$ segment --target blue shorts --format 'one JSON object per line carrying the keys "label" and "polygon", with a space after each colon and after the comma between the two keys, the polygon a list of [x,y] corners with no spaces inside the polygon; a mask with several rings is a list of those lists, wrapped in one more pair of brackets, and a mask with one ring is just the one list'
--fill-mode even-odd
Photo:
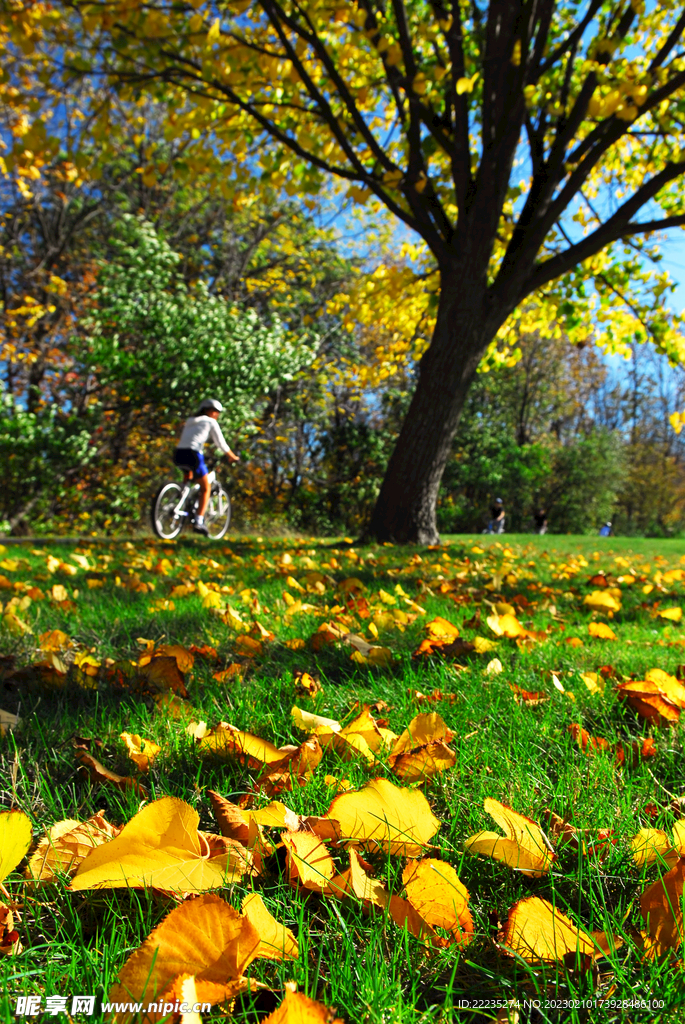
{"label": "blue shorts", "polygon": [[174,455],[174,464],[178,467],[184,470],[193,472],[197,477],[201,477],[207,474],[208,470],[204,458],[203,453],[192,449],[186,449],[176,448]]}

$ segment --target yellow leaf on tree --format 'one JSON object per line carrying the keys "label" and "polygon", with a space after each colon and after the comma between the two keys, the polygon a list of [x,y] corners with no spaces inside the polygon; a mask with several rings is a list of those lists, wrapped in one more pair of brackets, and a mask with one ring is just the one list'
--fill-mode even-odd
{"label": "yellow leaf on tree", "polygon": [[174,797],[164,797],[144,807],[110,842],[93,850],[80,865],[71,885],[72,890],[121,887],[153,887],[176,892],[197,892],[220,887],[241,877],[248,869],[247,858],[238,843],[214,857],[210,857],[207,841],[198,834],[199,815],[190,805]]}
{"label": "yellow leaf on tree", "polygon": [[440,826],[439,820],[434,816],[424,795],[420,791],[398,787],[384,779],[375,779],[368,783],[363,789],[344,793],[335,797],[330,806],[328,815],[339,822],[342,835],[373,849],[381,849],[389,853],[411,856],[418,856]]}
{"label": "yellow leaf on tree", "polygon": [[539,877],[549,872],[555,857],[550,850],[539,825],[533,821],[494,799],[486,798],[483,806],[505,833],[505,838],[492,831],[483,831],[465,840],[464,847],[469,853],[487,855],[530,877]]}
{"label": "yellow leaf on tree", "polygon": [[[456,89],[457,95],[461,95],[465,93],[470,93],[473,89],[478,76],[476,73],[471,78],[465,77],[459,78],[456,83]],[[483,550],[475,547],[471,550],[477,553],[483,553]]]}
{"label": "yellow leaf on tree", "polygon": [[[119,972],[118,981],[109,992],[109,1000],[130,1005],[130,1001],[159,1004],[158,1012],[147,1010],[144,1019],[150,1023],[171,1015],[176,998],[175,984],[180,989],[182,982],[189,973],[194,975],[198,1001],[215,1004],[233,998],[248,985],[243,973],[259,952],[260,936],[252,921],[240,914],[217,895],[209,893],[177,906],[151,933],[139,949],[131,955]],[[136,1018],[136,1012],[132,1009],[120,1011],[114,1017],[115,1024],[126,1024]]]}
{"label": "yellow leaf on tree", "polygon": [[0,813],[0,885],[11,871],[15,869],[27,852],[32,842],[32,828],[30,820],[22,810],[11,810]]}

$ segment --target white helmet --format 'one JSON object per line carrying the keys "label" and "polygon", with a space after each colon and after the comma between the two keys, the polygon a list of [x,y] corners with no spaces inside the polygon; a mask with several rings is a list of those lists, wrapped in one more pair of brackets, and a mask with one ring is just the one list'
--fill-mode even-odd
{"label": "white helmet", "polygon": [[209,410],[221,413],[223,410],[223,406],[217,399],[206,398],[201,403],[198,410],[201,412]]}

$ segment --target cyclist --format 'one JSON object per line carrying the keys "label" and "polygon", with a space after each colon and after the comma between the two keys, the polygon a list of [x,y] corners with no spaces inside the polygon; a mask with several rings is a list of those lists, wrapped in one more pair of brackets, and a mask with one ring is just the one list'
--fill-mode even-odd
{"label": "cyclist", "polygon": [[209,501],[210,487],[207,467],[204,460],[203,450],[206,443],[210,438],[232,463],[240,462],[239,457],[232,451],[225,440],[217,421],[223,409],[222,403],[214,399],[204,399],[196,412],[187,419],[184,425],[179,442],[174,454],[174,464],[183,470],[185,482],[189,481],[195,476],[199,483],[200,489],[199,503],[192,528],[197,532],[208,536],[208,530],[204,522],[204,515]]}

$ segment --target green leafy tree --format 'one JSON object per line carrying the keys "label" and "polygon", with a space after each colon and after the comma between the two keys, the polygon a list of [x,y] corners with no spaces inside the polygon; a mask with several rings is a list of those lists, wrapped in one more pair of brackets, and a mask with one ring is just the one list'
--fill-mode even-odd
{"label": "green leafy tree", "polygon": [[103,408],[118,415],[120,433],[162,412],[190,410],[207,393],[226,396],[228,429],[237,430],[253,417],[255,402],[312,360],[317,346],[314,334],[293,336],[276,317],[267,326],[253,309],[243,310],[210,293],[202,280],[191,289],[178,272],[179,256],[149,223],[127,214],[123,217],[111,242],[114,256],[100,270],[94,310],[84,325],[88,335],[82,361],[96,375]]}

